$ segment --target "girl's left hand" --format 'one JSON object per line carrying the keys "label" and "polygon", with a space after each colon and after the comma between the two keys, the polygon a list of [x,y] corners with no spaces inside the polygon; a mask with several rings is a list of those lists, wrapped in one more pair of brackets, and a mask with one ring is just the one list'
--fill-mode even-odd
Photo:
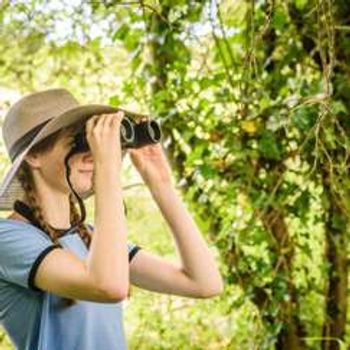
{"label": "girl's left hand", "polygon": [[150,186],[167,183],[172,184],[171,169],[167,159],[166,155],[161,144],[159,143],[142,146],[143,147],[138,148],[128,148],[128,152],[130,156],[132,162],[142,177],[146,184]]}

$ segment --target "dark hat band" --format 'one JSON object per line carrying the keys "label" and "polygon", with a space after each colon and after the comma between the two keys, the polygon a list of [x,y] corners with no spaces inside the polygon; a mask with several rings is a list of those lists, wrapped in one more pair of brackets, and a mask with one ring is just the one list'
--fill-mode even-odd
{"label": "dark hat band", "polygon": [[11,161],[14,162],[15,158],[27,147],[39,132],[51,119],[49,119],[38,125],[25,134],[13,144],[13,145],[10,149],[9,154]]}

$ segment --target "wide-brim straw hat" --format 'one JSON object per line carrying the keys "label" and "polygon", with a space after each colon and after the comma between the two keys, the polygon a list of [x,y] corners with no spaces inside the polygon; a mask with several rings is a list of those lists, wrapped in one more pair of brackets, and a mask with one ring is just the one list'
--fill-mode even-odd
{"label": "wide-brim straw hat", "polygon": [[[97,104],[89,104],[81,105],[69,91],[60,88],[58,89],[51,89],[26,95],[14,104],[11,107],[5,117],[2,129],[2,134],[8,154],[12,163],[4,178],[0,184],[0,210],[12,210],[14,203],[17,199],[24,200],[24,192],[16,175],[19,168],[24,158],[33,146],[51,134],[80,120],[83,125],[91,116],[106,113],[114,113],[122,109],[107,105]],[[88,198],[95,193],[93,188],[85,193],[79,194],[83,200]]]}

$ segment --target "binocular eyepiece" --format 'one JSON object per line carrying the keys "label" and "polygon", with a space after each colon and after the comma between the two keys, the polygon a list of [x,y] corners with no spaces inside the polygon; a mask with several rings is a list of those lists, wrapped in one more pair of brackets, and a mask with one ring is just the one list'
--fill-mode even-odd
{"label": "binocular eyepiece", "polygon": [[[134,119],[126,114],[121,121],[120,129],[121,145],[122,149],[129,148],[138,148],[148,144],[153,144],[158,143],[161,139],[162,135],[161,128],[158,122],[154,120],[141,121],[140,123],[136,123]],[[82,129],[75,134],[74,139],[73,146],[70,153],[75,153],[86,152],[90,150],[90,148],[86,138],[86,122]]]}

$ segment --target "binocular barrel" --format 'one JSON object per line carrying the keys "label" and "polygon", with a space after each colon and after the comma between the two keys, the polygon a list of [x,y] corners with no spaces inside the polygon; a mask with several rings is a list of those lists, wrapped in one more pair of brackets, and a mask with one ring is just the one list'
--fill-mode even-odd
{"label": "binocular barrel", "polygon": [[[121,148],[138,148],[148,144],[153,144],[157,143],[161,140],[162,134],[160,124],[154,120],[143,121],[137,124],[133,119],[126,116],[125,115],[121,122],[120,130],[121,144]],[[86,152],[90,150],[90,148],[86,138],[86,124],[84,124],[83,128],[77,132],[74,138],[74,142],[73,147],[71,151],[74,153]]]}

